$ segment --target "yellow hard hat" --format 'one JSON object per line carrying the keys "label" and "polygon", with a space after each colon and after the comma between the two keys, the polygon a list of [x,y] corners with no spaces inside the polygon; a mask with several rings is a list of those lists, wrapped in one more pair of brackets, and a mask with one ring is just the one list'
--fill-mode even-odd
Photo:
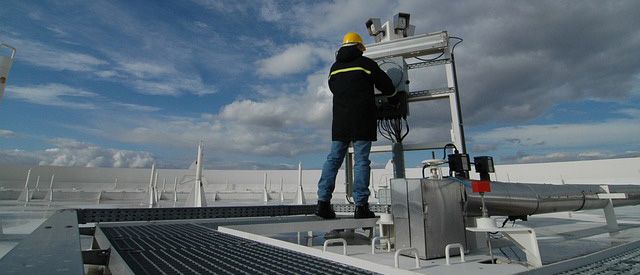
{"label": "yellow hard hat", "polygon": [[363,45],[364,46],[362,37],[357,33],[353,32],[348,32],[344,35],[342,44],[343,46],[348,45],[353,45],[358,43]]}

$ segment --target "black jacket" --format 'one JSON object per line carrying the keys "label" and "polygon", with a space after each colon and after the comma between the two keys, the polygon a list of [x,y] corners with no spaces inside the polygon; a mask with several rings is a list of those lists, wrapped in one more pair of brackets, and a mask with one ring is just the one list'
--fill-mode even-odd
{"label": "black jacket", "polygon": [[332,141],[345,141],[364,140],[373,141],[377,140],[376,108],[374,94],[374,86],[384,94],[389,95],[393,94],[395,90],[391,79],[381,70],[376,62],[366,57],[362,56],[362,52],[355,46],[341,47],[336,56],[336,62],[332,65],[329,80],[329,87],[333,95]]}

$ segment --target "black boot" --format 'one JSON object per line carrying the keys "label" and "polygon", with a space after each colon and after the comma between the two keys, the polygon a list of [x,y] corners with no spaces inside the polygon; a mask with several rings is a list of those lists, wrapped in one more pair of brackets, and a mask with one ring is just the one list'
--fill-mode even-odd
{"label": "black boot", "polygon": [[316,215],[325,219],[334,219],[336,216],[334,211],[331,206],[330,202],[320,201],[318,201],[317,209],[315,215]]}
{"label": "black boot", "polygon": [[365,203],[361,205],[356,205],[355,213],[354,214],[354,218],[357,219],[376,218],[375,213],[369,210],[369,206],[368,203]]}

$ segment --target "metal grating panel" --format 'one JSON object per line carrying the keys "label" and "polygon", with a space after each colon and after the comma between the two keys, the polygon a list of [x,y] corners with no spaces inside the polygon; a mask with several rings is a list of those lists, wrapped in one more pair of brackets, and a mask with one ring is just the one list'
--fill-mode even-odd
{"label": "metal grating panel", "polygon": [[584,274],[602,274],[606,275],[623,274],[640,274],[640,241],[635,241],[610,248],[591,254],[578,257],[544,266],[540,268],[534,269],[520,273],[518,274],[527,275],[536,275],[559,274],[565,275]]}
{"label": "metal grating panel", "polygon": [[[333,208],[335,212],[348,213],[353,213],[355,210],[355,205],[353,204],[332,204]],[[369,204],[369,207],[371,211],[378,213],[390,213],[390,205],[380,204]]]}
{"label": "metal grating panel", "polygon": [[[214,207],[195,207],[173,208],[129,208],[107,209],[78,209],[77,212],[79,224],[98,222],[150,221],[155,220],[209,219],[216,218],[251,217],[266,217],[281,216],[304,215],[314,215],[317,205],[263,205],[261,206],[236,206]],[[351,204],[334,204],[333,206],[336,212],[354,212],[355,206]],[[380,213],[387,212],[388,205],[371,204],[370,207],[372,211]]]}
{"label": "metal grating panel", "polygon": [[258,217],[298,215],[313,214],[316,209],[316,205],[265,205],[261,206],[242,206],[220,207],[196,207],[174,208],[130,208],[108,209],[78,209],[78,222],[81,224],[95,222],[112,222],[135,221],[166,220],[195,219],[225,218],[240,217]]}
{"label": "metal grating panel", "polygon": [[563,275],[592,274],[610,275],[627,274],[640,274],[640,247],[608,258],[595,262],[574,269],[559,273],[557,273]]}
{"label": "metal grating panel", "polygon": [[192,224],[157,224],[149,225],[106,227],[100,227],[113,246],[136,274],[192,274],[196,273],[207,274],[375,274],[368,271],[301,253],[260,243],[223,233],[207,228]]}

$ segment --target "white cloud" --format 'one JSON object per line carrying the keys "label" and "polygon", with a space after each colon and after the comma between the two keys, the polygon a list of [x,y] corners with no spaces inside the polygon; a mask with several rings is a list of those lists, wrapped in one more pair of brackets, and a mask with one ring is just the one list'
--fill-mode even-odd
{"label": "white cloud", "polygon": [[[119,40],[92,42],[108,63],[89,55],[80,58],[64,70],[89,71],[100,77],[131,86],[143,93],[160,95],[203,94],[214,93],[216,89],[201,79],[202,68],[214,70],[225,76],[230,72],[245,72],[258,65],[257,74],[264,77],[299,76],[312,72],[333,59],[333,51],[327,48],[339,45],[341,35],[347,31],[358,31],[364,35],[364,21],[369,17],[382,17],[383,21],[398,11],[410,11],[418,33],[445,30],[465,38],[465,43],[455,49],[466,125],[482,126],[494,122],[525,122],[542,114],[558,102],[591,98],[611,98],[622,101],[628,90],[628,75],[634,75],[637,87],[638,64],[634,54],[640,37],[637,28],[620,26],[637,26],[637,16],[628,16],[637,4],[566,5],[553,2],[489,5],[469,1],[464,3],[441,3],[440,9],[433,9],[433,3],[424,1],[381,1],[283,2],[239,3],[232,1],[194,0],[199,4],[218,12],[257,13],[251,15],[276,24],[296,36],[279,50],[271,38],[262,40],[243,33],[231,43],[211,27],[206,30],[208,35],[197,35],[197,42],[188,39],[169,22],[145,22],[132,11],[124,12],[120,4],[105,2],[90,2],[91,9],[109,28],[120,30],[118,34],[130,42],[124,49]],[[257,87],[260,98],[237,100],[222,107],[218,113],[194,117],[188,115],[153,117],[149,114],[124,119],[123,127],[116,118],[106,130],[96,123],[96,132],[108,137],[112,131],[117,139],[138,143],[191,146],[203,137],[224,150],[254,154],[274,154],[287,155],[314,150],[313,141],[327,142],[331,106],[324,71],[306,87],[293,92],[280,90],[273,85],[246,83],[249,87]],[[638,134],[632,130],[637,118],[583,124],[533,125],[495,129],[476,137],[475,149],[491,150],[507,143],[512,148],[572,147],[597,146],[635,142],[628,137]],[[446,114],[448,110],[412,108],[412,117],[428,117],[423,120],[416,120],[408,141],[426,140],[448,134],[447,127],[434,126],[430,121]],[[247,60],[244,48],[275,54],[260,61]],[[64,30],[87,41],[92,41],[90,26]],[[413,88],[426,86],[436,81],[416,75],[411,84]],[[606,154],[599,151],[584,150],[573,157]],[[189,19],[189,27],[195,25],[202,32],[205,26]],[[547,130],[547,135],[533,133]],[[596,130],[604,126],[608,131]],[[548,158],[562,158],[558,154]]]}
{"label": "white cloud", "polygon": [[523,152],[519,152],[514,155],[506,156],[501,159],[501,163],[535,163],[558,162],[570,161],[603,159],[618,158],[640,157],[640,151],[629,151],[621,153],[614,153],[607,151],[585,151],[583,152],[553,152],[544,154],[528,154]]}
{"label": "white cloud", "polygon": [[34,153],[16,149],[14,150],[0,150],[0,163],[13,164],[19,164],[34,165],[38,163],[38,157]]}
{"label": "white cloud", "polygon": [[617,144],[640,145],[637,137],[640,136],[640,119],[614,119],[600,122],[588,123],[575,123],[540,125],[531,125],[497,128],[481,133],[477,133],[473,138],[474,142],[481,144],[501,144],[501,146],[531,147],[542,146],[547,149],[558,148],[595,147],[601,146],[605,147],[612,144]]}
{"label": "white cloud", "polygon": [[630,118],[640,119],[640,109],[630,108],[625,108],[617,111],[616,113],[622,114]]}
{"label": "white cloud", "polygon": [[[39,24],[63,29],[67,32],[66,40],[54,40],[46,44],[30,40],[15,38],[21,36],[13,35],[9,41],[17,46],[19,55],[17,62],[25,61],[35,65],[58,71],[69,71],[86,72],[84,77],[115,82],[131,87],[141,94],[178,96],[185,94],[206,95],[218,92],[214,85],[205,82],[201,75],[203,68],[209,69],[213,67],[222,72],[238,72],[241,62],[237,62],[240,54],[227,46],[226,42],[212,30],[198,36],[198,44],[190,40],[192,33],[185,32],[184,25],[157,20],[150,23],[140,18],[135,12],[117,3],[95,1],[81,4],[77,2],[74,7],[77,11],[86,10],[87,16],[80,16],[65,20],[43,11],[33,12],[32,18],[36,19]],[[94,54],[84,53],[64,49],[60,43],[73,44],[74,49],[83,47],[99,53],[99,58]],[[189,26],[202,30],[207,24],[203,22],[190,23]],[[236,7],[234,3],[225,3],[220,7]],[[60,8],[66,8],[66,3],[59,3]],[[34,5],[30,9],[40,9]]]}
{"label": "white cloud", "polygon": [[2,129],[0,129],[0,138],[12,138],[17,136],[18,135],[14,132],[10,130]]}
{"label": "white cloud", "polygon": [[55,146],[42,151],[0,150],[0,162],[4,163],[61,166],[100,167],[134,168],[149,167],[155,161],[153,155],[147,152],[137,151],[122,150],[110,148],[104,148],[88,143],[81,142],[76,140],[58,138],[50,140],[50,143]]}
{"label": "white cloud", "polygon": [[620,112],[622,114],[631,114],[624,118],[617,118],[594,122],[554,124],[544,125],[540,124],[497,128],[473,134],[469,140],[472,147],[472,153],[483,153],[488,152],[496,157],[502,162],[525,163],[555,161],[566,161],[626,157],[634,157],[639,155],[640,143],[637,138],[640,134],[640,118],[635,109],[628,109]]}
{"label": "white cloud", "polygon": [[140,78],[155,77],[176,73],[176,71],[171,65],[165,64],[155,64],[143,62],[138,62],[124,61],[119,64],[121,65],[120,69],[136,77]]}
{"label": "white cloud", "polygon": [[206,29],[209,28],[209,25],[203,22],[199,21],[196,21],[193,23],[195,27],[202,29]]}
{"label": "white cloud", "polygon": [[101,71],[96,74],[108,80],[128,83],[136,88],[139,93],[153,95],[161,95],[178,96],[184,93],[189,93],[201,96],[217,93],[217,90],[214,86],[205,84],[203,80],[198,74],[182,72],[176,68],[173,64],[169,63],[148,62],[139,60],[133,61],[123,57],[117,56],[112,57],[122,61],[117,62],[117,66],[108,71]]}
{"label": "white cloud", "polygon": [[161,108],[150,106],[115,101],[110,103],[104,98],[96,93],[87,91],[62,84],[52,83],[47,84],[21,87],[10,87],[7,94],[11,98],[35,104],[70,108],[81,109],[104,109],[105,107],[120,108],[124,108],[131,111],[144,112],[155,112],[161,110]]}
{"label": "white cloud", "polygon": [[19,49],[18,62],[24,61],[34,65],[57,71],[71,71],[88,73],[87,77],[96,76],[105,80],[124,83],[134,86],[138,92],[145,94],[178,96],[184,93],[190,93],[201,96],[216,93],[217,89],[211,85],[206,85],[203,80],[198,74],[182,72],[169,62],[163,63],[143,61],[139,58],[123,57],[120,53],[106,52],[106,55],[117,62],[109,62],[87,54],[64,50],[50,45],[45,45],[38,42],[11,37],[10,42]]}
{"label": "white cloud", "polygon": [[202,6],[208,9],[214,10],[219,12],[228,13],[232,13],[237,12],[242,13],[246,13],[249,8],[251,4],[237,1],[233,0],[192,0],[193,2]]}
{"label": "white cloud", "polygon": [[118,102],[114,102],[113,104],[120,107],[126,108],[126,109],[131,111],[148,112],[155,112],[161,110],[161,108],[150,106],[135,104]]}
{"label": "white cloud", "polygon": [[12,45],[18,48],[18,61],[25,61],[34,65],[44,67],[56,71],[94,72],[107,65],[108,62],[88,54],[69,51],[46,45],[33,41],[15,38],[10,39]]}
{"label": "white cloud", "polygon": [[112,70],[106,70],[102,71],[99,71],[95,72],[96,75],[102,78],[111,78],[119,75],[118,74],[118,73]]}
{"label": "white cloud", "polygon": [[[372,41],[365,34],[364,21],[371,17],[380,17],[384,22],[398,12],[409,12],[418,34],[447,30],[450,35],[460,36],[466,40],[456,50],[456,56],[463,111],[469,123],[478,124],[489,122],[522,122],[538,117],[559,102],[598,98],[620,100],[638,91],[639,64],[633,50],[640,47],[640,29],[620,26],[632,26],[640,24],[640,19],[631,12],[640,8],[638,3],[632,2],[599,4],[590,1],[582,5],[571,5],[550,1],[540,1],[523,4],[510,2],[488,5],[476,1],[454,2],[439,2],[435,10],[433,1],[384,1],[346,0],[342,1],[307,2],[276,6],[277,12],[289,15],[277,21],[279,26],[294,34],[317,40],[334,41],[334,45],[338,45],[340,36],[347,31],[361,32],[365,41]],[[426,81],[423,76],[412,79],[412,89]]]}
{"label": "white cloud", "polygon": [[397,1],[369,0],[351,0],[349,1],[313,2],[304,2],[294,6],[286,13],[291,16],[281,18],[281,23],[289,28],[291,32],[309,37],[320,38],[324,38],[331,37],[330,41],[336,41],[335,45],[339,45],[341,39],[341,35],[349,31],[355,31],[364,34],[365,29],[364,24],[367,19],[371,17],[392,16],[397,5]]}
{"label": "white cloud", "polygon": [[330,50],[309,44],[305,43],[297,44],[285,46],[283,51],[275,55],[257,62],[258,68],[258,72],[261,76],[272,77],[294,74],[299,74],[307,72],[317,64],[323,61],[325,62],[332,59],[331,52]]}
{"label": "white cloud", "polygon": [[268,22],[275,22],[280,20],[283,18],[283,14],[278,7],[278,4],[274,1],[270,0],[268,1],[264,1],[262,2],[262,6],[260,8],[260,15],[262,19]]}
{"label": "white cloud", "polygon": [[7,90],[7,95],[8,97],[35,104],[81,109],[95,109],[96,105],[92,101],[100,97],[98,94],[80,89],[61,84],[51,83],[51,84],[24,86],[10,86]]}
{"label": "white cloud", "polygon": [[109,120],[98,117],[94,129],[85,129],[86,132],[125,142],[141,144],[156,144],[177,147],[191,148],[201,139],[205,139],[208,150],[221,154],[230,153],[242,153],[248,156],[281,156],[290,157],[301,153],[323,151],[330,140],[331,96],[327,86],[325,73],[317,73],[308,78],[305,86],[300,91],[277,94],[258,100],[237,100],[223,107],[218,114],[204,114],[199,117],[173,116],[147,116],[127,117],[110,115]]}

